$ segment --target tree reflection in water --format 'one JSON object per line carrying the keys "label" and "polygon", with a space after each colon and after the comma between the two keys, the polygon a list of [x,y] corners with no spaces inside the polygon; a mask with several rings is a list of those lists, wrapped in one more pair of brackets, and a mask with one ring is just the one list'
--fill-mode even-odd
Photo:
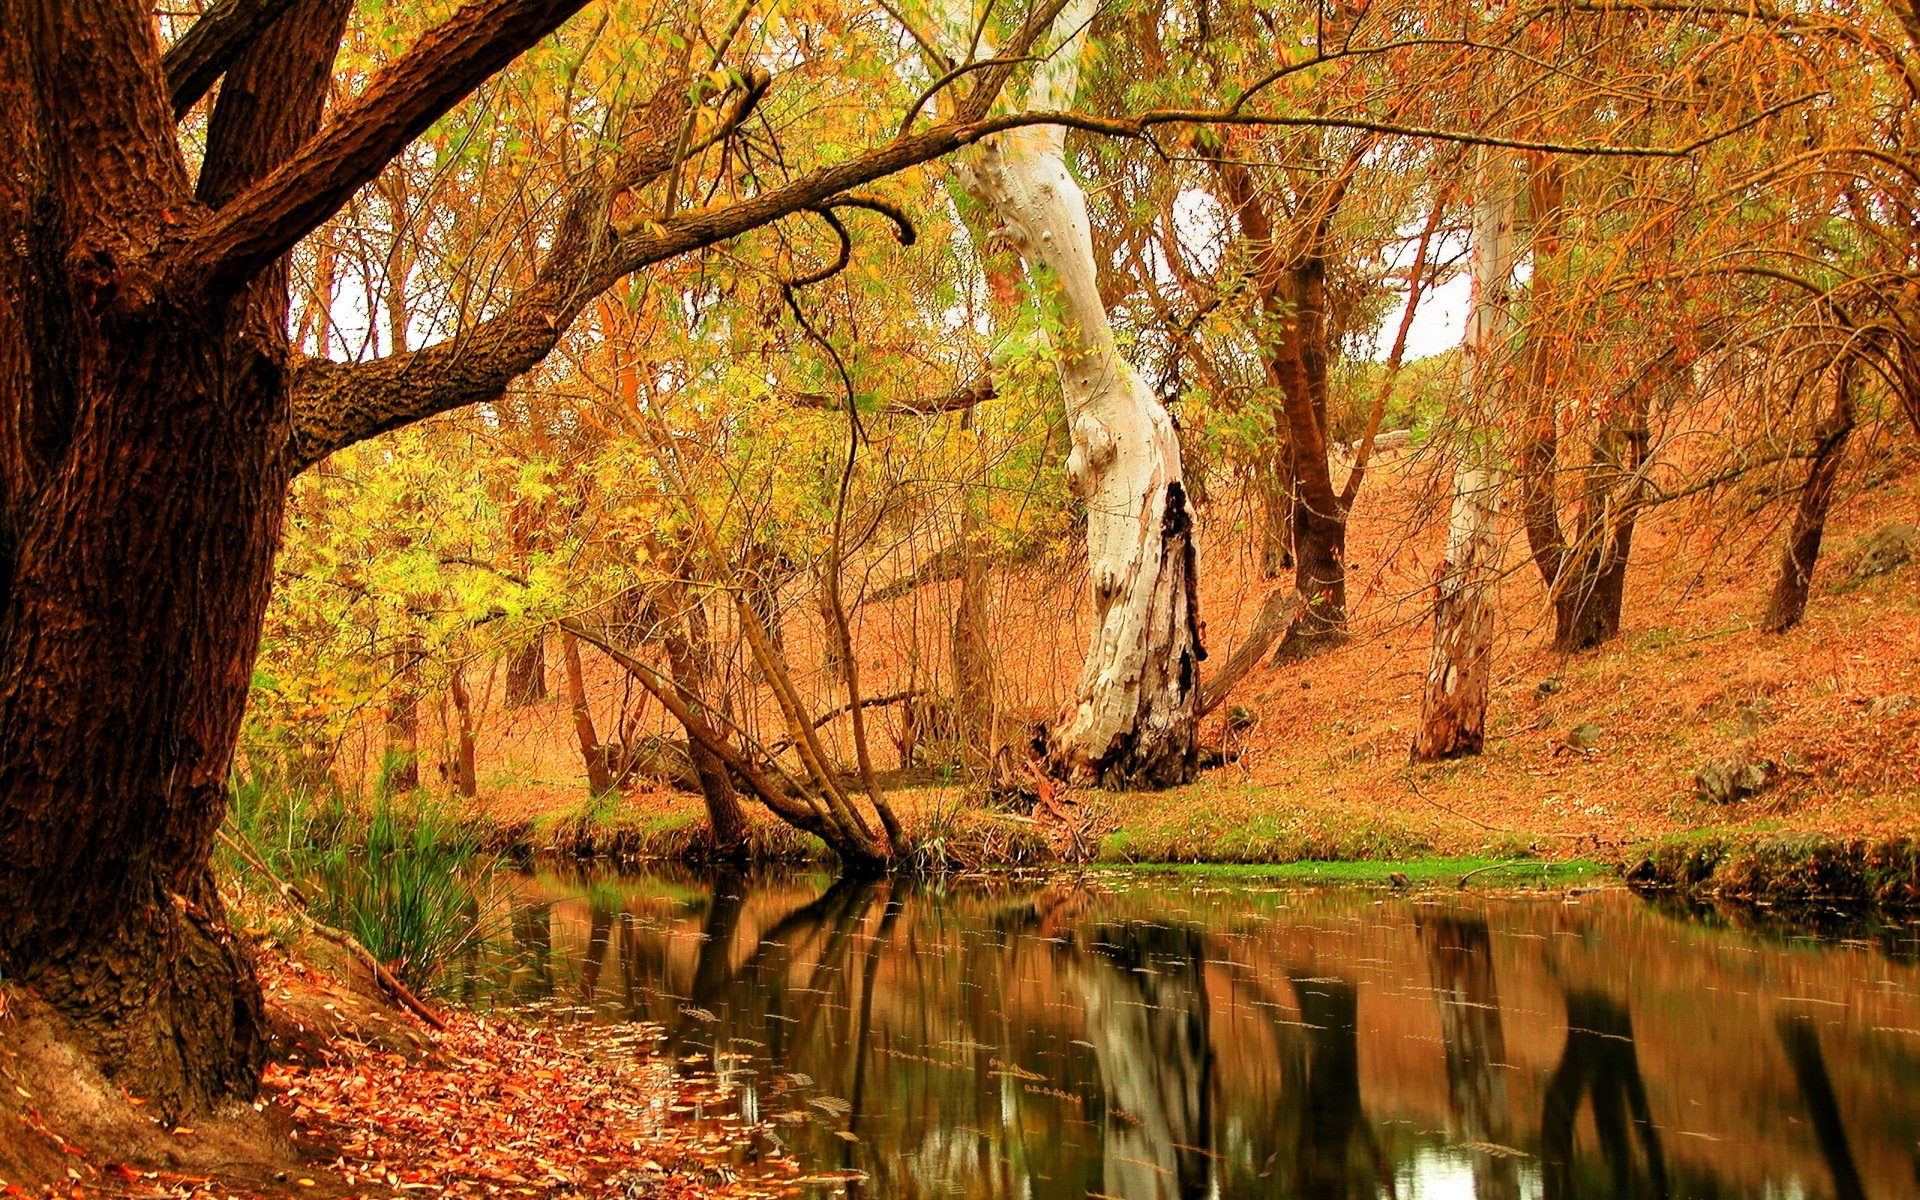
{"label": "tree reflection in water", "polygon": [[1488,927],[1483,919],[1453,914],[1436,915],[1423,911],[1415,918],[1440,1012],[1450,1114],[1458,1136],[1472,1147],[1475,1200],[1517,1200],[1520,1193],[1517,1151],[1510,1151],[1513,1138],[1505,1072],[1509,1067]]}
{"label": "tree reflection in water", "polygon": [[1291,977],[1305,1031],[1304,1093],[1301,1100],[1297,1158],[1298,1178],[1295,1195],[1331,1200],[1394,1194],[1393,1173],[1362,1107],[1359,1082],[1357,1028],[1358,991],[1343,979],[1295,975]]}
{"label": "tree reflection in water", "polygon": [[[825,1177],[802,1194],[907,1200],[1200,1200],[1357,1200],[1389,1196],[1559,1200],[1889,1195],[1886,1147],[1911,1148],[1920,1113],[1861,1108],[1860,1078],[1896,1079],[1908,1060],[1866,1063],[1841,1016],[1829,1028],[1742,1007],[1748,1043],[1785,1048],[1750,1061],[1675,1062],[1694,1016],[1700,973],[1718,969],[1661,916],[1622,905],[1586,909],[1588,959],[1541,952],[1557,922],[1522,904],[1461,910],[1314,894],[1253,904],[1223,889],[872,882],[753,881],[722,874],[706,890],[676,879],[580,883],[565,900],[514,904],[512,992],[525,1000],[564,994],[608,1017],[658,1022],[681,1070],[724,1077],[763,1150],[779,1147]],[[1663,1147],[1648,1093],[1715,1136]],[[1638,1038],[1616,980],[1631,968],[1635,1012],[1661,1017]],[[1711,1108],[1734,1078],[1767,1098]],[[1765,996],[1748,973],[1725,996]],[[1806,994],[1806,960],[1793,960],[1794,996]],[[1919,1007],[1883,1020],[1920,1029]],[[1742,1153],[1742,1136],[1771,1157]]]}
{"label": "tree reflection in water", "polygon": [[1103,1192],[1130,1200],[1198,1200],[1211,1194],[1213,1160],[1211,1107],[1213,1058],[1204,972],[1203,934],[1196,930],[1141,922],[1096,927],[1089,950],[1070,941],[1062,952],[1073,957],[1069,972],[1082,999],[1089,1039],[1094,1046],[1105,1095]]}
{"label": "tree reflection in water", "polygon": [[1622,1005],[1595,990],[1569,989],[1565,995],[1568,1030],[1560,1061],[1546,1088],[1541,1121],[1542,1170],[1545,1200],[1569,1200],[1592,1193],[1582,1188],[1575,1151],[1575,1124],[1583,1098],[1589,1098],[1603,1162],[1616,1200],[1664,1200],[1669,1195],[1664,1155],[1640,1071],[1630,1016]]}
{"label": "tree reflection in water", "polygon": [[1836,1200],[1865,1200],[1865,1192],[1841,1117],[1816,1028],[1812,1020],[1803,1013],[1780,1018],[1777,1027],[1813,1124],[1816,1137],[1833,1181]]}

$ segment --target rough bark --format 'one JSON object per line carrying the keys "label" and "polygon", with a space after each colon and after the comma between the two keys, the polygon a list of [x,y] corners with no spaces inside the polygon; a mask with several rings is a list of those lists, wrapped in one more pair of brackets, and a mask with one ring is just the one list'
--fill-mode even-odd
{"label": "rough bark", "polygon": [[168,48],[163,63],[172,108],[176,118],[183,117],[245,50],[274,24],[278,17],[293,5],[293,0],[218,0]]}
{"label": "rough bark", "polygon": [[[211,211],[309,133],[325,96],[310,87],[331,65],[333,4],[317,4],[284,21],[237,60],[235,101],[215,109],[198,199],[177,145],[159,48],[144,4],[90,0],[0,8],[0,269],[0,911],[0,969],[45,996],[71,1024],[72,1037],[120,1085],[170,1116],[254,1092],[262,1050],[262,1009],[248,954],[228,933],[208,866],[268,590],[288,478],[284,277],[270,269],[222,296],[167,289],[161,267],[184,220]],[[273,56],[279,100],[270,110],[240,102]]]}
{"label": "rough bark", "polygon": [[1855,425],[1855,362],[1850,356],[1837,366],[1832,406],[1816,429],[1815,449],[1796,506],[1793,524],[1786,542],[1762,626],[1766,632],[1781,633],[1793,628],[1803,617],[1845,446]]}
{"label": "rough bark", "polygon": [[[1086,503],[1094,633],[1073,704],[1049,734],[1054,766],[1066,776],[1115,788],[1168,785],[1190,779],[1197,759],[1195,714],[1202,649],[1197,610],[1197,571],[1177,433],[1164,406],[1120,353],[1098,289],[1085,194],[1066,167],[1063,129],[1033,127],[990,136],[960,165],[963,183],[997,218],[1060,319],[1054,341],[1072,441],[1067,467],[1070,488]],[[1078,86],[1079,58],[1093,4],[1076,0],[1061,11],[1056,29],[1074,33],[1037,71],[1024,103],[1029,111],[1066,108]]]}
{"label": "rough bark", "polygon": [[1456,415],[1456,470],[1446,559],[1437,571],[1434,592],[1434,630],[1419,727],[1411,752],[1417,762],[1478,753],[1483,744],[1490,678],[1494,618],[1492,596],[1500,566],[1495,524],[1498,515],[1500,478],[1496,426],[1511,319],[1510,315],[1515,191],[1507,153],[1483,148],[1477,154],[1472,230],[1472,299],[1465,341],[1462,401]]}

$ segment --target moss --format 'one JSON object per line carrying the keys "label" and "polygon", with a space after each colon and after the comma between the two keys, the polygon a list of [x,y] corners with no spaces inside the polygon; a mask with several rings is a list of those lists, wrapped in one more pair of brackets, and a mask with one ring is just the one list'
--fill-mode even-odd
{"label": "moss", "polygon": [[[718,859],[704,816],[690,810],[660,815],[630,813],[606,802],[593,802],[531,821],[489,823],[483,843],[490,851],[526,864],[544,860],[564,861],[598,859],[629,861],[704,863]],[[734,857],[745,865],[788,865],[823,861],[831,856],[820,840],[772,820],[750,821],[745,853]]]}
{"label": "moss", "polygon": [[1699,892],[1750,902],[1772,904],[1837,904],[1905,909],[1920,907],[1920,840],[1908,838],[1875,841],[1804,834],[1743,834],[1709,833],[1669,839],[1636,849],[1621,865],[1627,881],[1643,887]]}

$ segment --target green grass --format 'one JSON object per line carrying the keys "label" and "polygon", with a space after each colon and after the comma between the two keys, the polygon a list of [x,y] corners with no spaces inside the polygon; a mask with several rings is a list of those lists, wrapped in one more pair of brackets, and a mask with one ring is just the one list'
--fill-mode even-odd
{"label": "green grass", "polygon": [[1457,884],[1464,878],[1469,886],[1564,885],[1607,877],[1612,869],[1605,864],[1587,860],[1546,861],[1541,859],[1455,858],[1416,858],[1403,861],[1300,861],[1284,863],[1136,863],[1119,866],[1102,863],[1099,869],[1126,873],[1161,874],[1239,882],[1279,882],[1303,884],[1391,885],[1396,874],[1412,885]]}
{"label": "green grass", "polygon": [[[493,869],[475,834],[423,793],[409,798],[378,797],[369,808],[337,795],[297,791],[257,777],[235,779],[227,830],[238,841],[251,849],[277,878],[293,884],[310,898],[312,917],[349,933],[407,984],[418,989],[434,989],[447,966],[485,948],[498,935],[496,906],[490,903]],[[224,877],[238,880],[244,889],[271,896],[275,889],[245,857],[224,847],[218,865]],[[272,914],[264,914],[259,924],[272,930]]]}

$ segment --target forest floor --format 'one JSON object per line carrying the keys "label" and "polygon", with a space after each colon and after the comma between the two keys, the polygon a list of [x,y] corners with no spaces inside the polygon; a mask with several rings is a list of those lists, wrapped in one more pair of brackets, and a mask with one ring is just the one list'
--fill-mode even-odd
{"label": "forest floor", "polygon": [[[1762,634],[1754,623],[1771,577],[1777,538],[1691,529],[1682,522],[1644,521],[1622,635],[1601,649],[1567,656],[1553,651],[1538,579],[1522,557],[1502,589],[1502,635],[1485,753],[1469,759],[1416,767],[1405,756],[1417,717],[1428,629],[1419,621],[1418,554],[1388,546],[1394,522],[1356,519],[1351,550],[1355,564],[1400,557],[1399,577],[1378,573],[1356,599],[1355,635],[1317,658],[1256,671],[1232,699],[1255,724],[1229,733],[1223,713],[1209,720],[1205,738],[1232,757],[1190,785],[1156,793],[1075,793],[1094,856],[1101,862],[1273,863],[1461,856],[1619,859],[1634,848],[1680,836],[1804,835],[1883,841],[1920,832],[1920,568],[1855,579],[1861,547],[1881,527],[1920,516],[1920,487],[1910,473],[1850,497],[1835,514],[1805,623],[1785,635]],[[590,820],[627,851],[667,850],[701,819],[698,798],[668,791],[640,791],[597,807]],[[1013,818],[966,818],[954,788],[928,782],[896,791],[895,803],[930,836],[979,836],[982,820],[1008,821],[1008,847],[1019,841]],[[541,792],[504,790],[482,800],[488,820],[525,825],[536,843],[571,813],[576,845],[582,805]],[[1739,799],[1705,797],[1697,776],[1713,764],[1768,763],[1765,786]]]}
{"label": "forest floor", "polygon": [[272,1032],[271,1057],[259,1103],[178,1127],[159,1123],[60,1046],[28,999],[0,1000],[0,1196],[225,1198],[459,1196],[644,1197],[653,1200],[796,1195],[799,1167],[776,1149],[761,1148],[753,1177],[740,1179],[729,1165],[754,1134],[726,1115],[693,1124],[681,1118],[718,1100],[711,1078],[682,1076],[650,1044],[659,1031],[632,1023],[616,1031],[569,1028],[566,1040],[524,1022],[447,1008],[437,1030],[392,1004],[364,969],[326,943],[313,941],[288,950],[267,939],[259,959]]}
{"label": "forest floor", "polygon": [[[1920,831],[1920,565],[1866,577],[1856,573],[1867,541],[1891,524],[1920,522],[1920,464],[1912,454],[1890,458],[1836,504],[1804,623],[1782,636],[1755,627],[1778,561],[1778,502],[1744,521],[1708,523],[1678,506],[1655,510],[1640,522],[1621,635],[1596,651],[1556,653],[1542,586],[1516,529],[1509,534],[1486,750],[1479,756],[1435,765],[1411,766],[1405,753],[1418,718],[1428,639],[1425,597],[1444,531],[1418,514],[1436,503],[1430,472],[1413,461],[1381,465],[1352,517],[1349,547],[1352,637],[1314,659],[1258,669],[1231,698],[1250,728],[1229,732],[1224,711],[1209,719],[1202,737],[1231,760],[1186,786],[1149,794],[1073,793],[1074,850],[1105,863],[1383,861],[1446,857],[1624,860],[1672,839],[1851,839],[1882,844]],[[685,847],[702,819],[697,796],[646,788],[588,805],[574,783],[517,784],[505,775],[477,801],[478,818],[524,848],[667,855]],[[1037,832],[1018,816],[964,809],[958,788],[904,772],[893,799],[911,825],[961,861],[1019,861],[1039,854]],[[1003,690],[1039,696],[1058,688],[1075,635],[1041,604],[1002,604],[1003,640],[1059,643],[1054,659],[1009,666]],[[1201,582],[1209,645],[1223,658],[1271,585],[1224,552]],[[546,747],[548,775],[561,775],[570,727],[557,712],[499,735]],[[1732,778],[1754,763],[1765,781],[1748,795],[1711,795],[1700,774]],[[760,835],[770,855],[798,853],[799,841],[767,827]]]}

